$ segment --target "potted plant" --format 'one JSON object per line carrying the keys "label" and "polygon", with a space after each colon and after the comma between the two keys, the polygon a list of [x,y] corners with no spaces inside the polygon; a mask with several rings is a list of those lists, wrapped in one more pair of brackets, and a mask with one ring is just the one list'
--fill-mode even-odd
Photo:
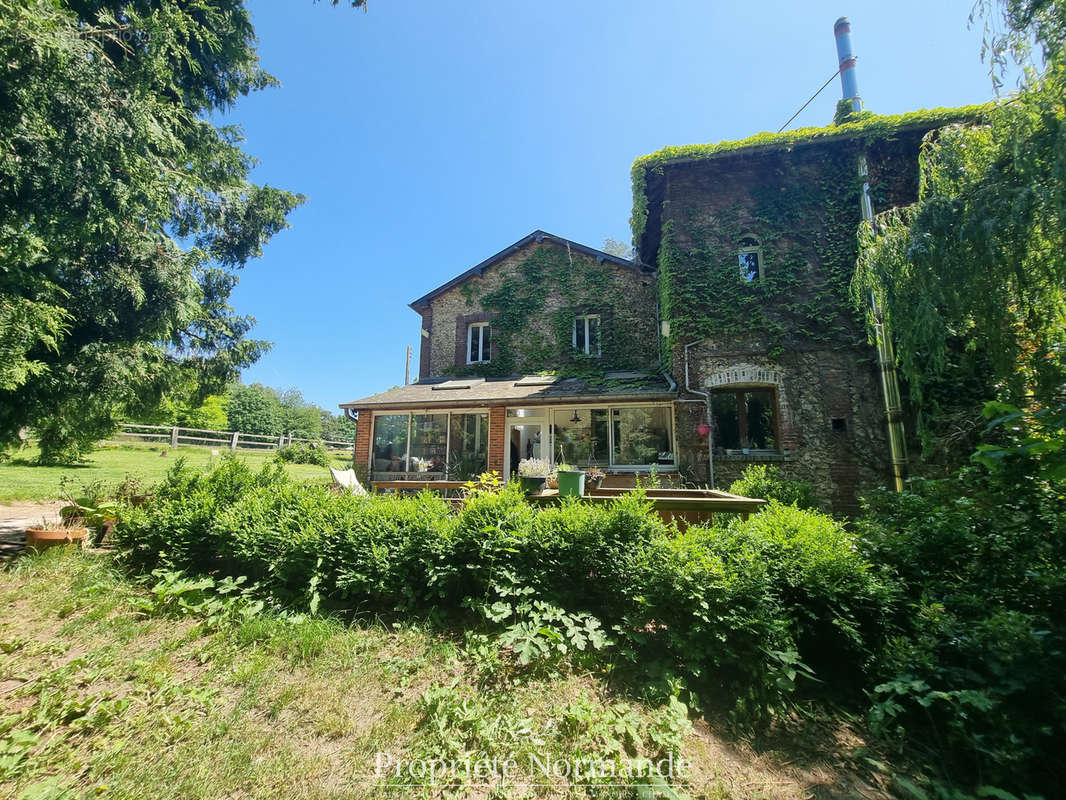
{"label": "potted plant", "polygon": [[50,547],[75,543],[80,545],[88,535],[88,529],[77,524],[79,520],[71,518],[60,522],[50,522],[43,520],[40,525],[27,528],[25,532],[26,546],[39,552]]}
{"label": "potted plant", "polygon": [[604,472],[597,466],[590,466],[585,472],[585,486],[590,490],[594,490],[599,487],[600,484],[604,478]]}
{"label": "potted plant", "polygon": [[523,491],[528,494],[541,491],[545,488],[546,481],[552,471],[549,463],[545,459],[530,458],[519,461],[518,474]]}
{"label": "potted plant", "polygon": [[[93,538],[96,544],[102,543],[114,528],[118,521],[120,505],[118,501],[108,499],[108,493],[103,482],[98,480],[82,485],[79,493],[71,491],[72,481],[65,477],[61,481],[61,487],[69,504],[59,510],[60,520],[69,527],[79,527],[84,526],[97,530],[97,535]],[[120,492],[130,480],[128,474],[126,480],[117,488]],[[123,496],[116,492],[117,497]]]}
{"label": "potted plant", "polygon": [[584,471],[568,464],[559,464],[557,468],[558,487],[560,496],[582,496],[584,493],[586,476]]}

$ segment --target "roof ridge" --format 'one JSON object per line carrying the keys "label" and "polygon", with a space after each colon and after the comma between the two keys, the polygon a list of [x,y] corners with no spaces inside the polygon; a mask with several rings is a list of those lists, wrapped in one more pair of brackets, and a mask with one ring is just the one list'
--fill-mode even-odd
{"label": "roof ridge", "polygon": [[608,261],[632,269],[642,271],[650,269],[638,261],[623,258],[538,228],[505,248],[410,303],[409,307],[415,310],[425,307],[432,299],[473,277],[479,276],[488,268],[532,243],[540,243],[547,239],[568,247],[586,255],[592,256],[601,262]]}

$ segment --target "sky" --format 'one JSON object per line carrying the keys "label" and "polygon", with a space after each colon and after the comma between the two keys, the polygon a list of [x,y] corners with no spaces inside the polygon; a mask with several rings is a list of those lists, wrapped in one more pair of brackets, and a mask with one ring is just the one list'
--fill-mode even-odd
{"label": "sky", "polygon": [[[304,194],[309,200],[290,216],[291,228],[278,234],[243,272],[232,302],[237,311],[257,318],[253,336],[275,342],[272,350],[243,374],[244,381],[302,390],[306,399],[328,409],[403,382],[406,346],[412,346],[412,375],[417,375],[420,319],[406,304],[538,228],[598,248],[607,237],[629,242],[630,168],[636,158],[665,146],[735,139],[779,128],[837,69],[833,24],[840,15],[850,16],[860,91],[867,109],[884,114],[986,101],[994,95],[986,64],[980,61],[981,24],[967,28],[972,0],[893,1],[735,0],[572,0],[565,2],[370,0],[368,12],[304,0],[249,0],[263,66],[283,84],[244,98],[219,121],[244,127],[246,151],[259,160],[252,180]],[[830,124],[840,92],[838,78],[791,123],[789,128]]]}

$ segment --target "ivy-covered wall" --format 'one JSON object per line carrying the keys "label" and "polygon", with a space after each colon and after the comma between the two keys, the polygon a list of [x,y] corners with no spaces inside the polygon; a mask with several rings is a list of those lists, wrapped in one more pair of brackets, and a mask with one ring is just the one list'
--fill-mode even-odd
{"label": "ivy-covered wall", "polygon": [[[431,336],[421,344],[430,351],[427,368],[430,377],[449,375],[490,377],[548,372],[566,376],[596,376],[610,370],[656,370],[658,366],[658,335],[656,315],[656,277],[653,271],[623,266],[570,250],[555,241],[534,242],[430,301]],[[492,360],[489,364],[465,365],[465,326],[469,321],[492,320]],[[598,314],[601,319],[601,357],[594,358],[573,351],[572,326],[576,314]]]}
{"label": "ivy-covered wall", "polygon": [[[759,456],[716,453],[716,485],[725,486],[751,461],[774,461],[786,475],[812,482],[825,500],[841,511],[854,511],[857,489],[885,481],[888,474],[887,440],[875,351],[869,342],[862,312],[851,303],[850,285],[857,257],[857,230],[861,220],[859,158],[866,154],[874,211],[913,202],[917,195],[919,147],[927,129],[915,128],[867,137],[816,137],[807,141],[690,153],[675,158],[662,154],[639,161],[644,199],[635,201],[634,212],[647,226],[635,231],[642,258],[659,266],[660,313],[671,331],[663,341],[663,357],[681,382],[684,371],[684,345],[691,343],[689,364],[692,387],[763,386],[775,390],[780,431],[776,454]],[[686,403],[678,424],[678,449],[683,469],[696,480],[707,480],[707,440],[695,430],[704,413],[701,405]],[[762,275],[755,282],[742,280],[738,257],[742,238],[758,239]],[[723,377],[729,371],[738,373],[734,383]]]}
{"label": "ivy-covered wall", "polygon": [[[859,145],[848,141],[793,150],[765,151],[756,156],[732,156],[664,168],[661,234],[656,257],[660,273],[661,314],[670,324],[670,336],[665,343],[668,353],[676,344],[702,338],[757,334],[765,340],[770,356],[797,348],[860,346],[868,339],[861,315],[853,308],[849,289],[857,257],[856,231],[860,220]],[[875,209],[912,202],[917,192],[917,156],[921,135],[911,133],[867,150]],[[751,282],[742,281],[737,256],[743,238],[751,236],[759,240],[762,278]]]}

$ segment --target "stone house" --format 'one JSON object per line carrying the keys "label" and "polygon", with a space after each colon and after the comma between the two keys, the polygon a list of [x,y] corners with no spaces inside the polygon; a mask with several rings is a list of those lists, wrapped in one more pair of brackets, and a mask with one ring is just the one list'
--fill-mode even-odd
{"label": "stone house", "polygon": [[884,403],[876,351],[869,342],[865,320],[850,292],[864,192],[876,213],[917,199],[919,152],[923,138],[940,127],[976,116],[978,109],[956,109],[883,117],[863,113],[853,122],[717,144],[667,148],[635,162],[633,228],[637,257],[631,261],[538,230],[411,303],[423,322],[417,382],[342,405],[359,420],[355,460],[373,479],[464,477],[486,467],[509,477],[519,459],[531,456],[599,467],[623,477],[653,468],[691,482],[727,487],[749,463],[775,463],[788,476],[809,481],[839,511],[853,511],[859,487],[888,483],[889,465]]}

